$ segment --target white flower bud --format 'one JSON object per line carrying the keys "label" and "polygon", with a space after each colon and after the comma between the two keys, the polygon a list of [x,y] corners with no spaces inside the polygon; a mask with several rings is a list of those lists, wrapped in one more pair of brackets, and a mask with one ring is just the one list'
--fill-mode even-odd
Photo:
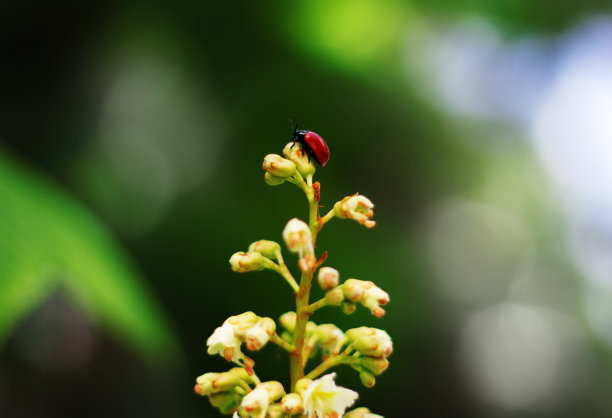
{"label": "white flower bud", "polygon": [[277,251],[280,251],[280,245],[274,241],[266,240],[260,240],[252,243],[249,247],[248,252],[259,252],[265,257],[272,259],[276,259]]}
{"label": "white flower bud", "polygon": [[370,220],[374,213],[373,210],[374,205],[367,197],[356,194],[354,195],[345,197],[334,205],[334,213],[338,218],[347,219],[352,219],[365,226],[370,229],[375,226],[375,221]]}
{"label": "white flower bud", "polygon": [[342,285],[345,297],[350,300],[355,302],[360,300],[364,294],[364,290],[362,284],[361,286],[361,281],[354,279],[349,279]]}
{"label": "white flower bud", "polygon": [[285,413],[289,415],[295,415],[303,412],[303,406],[302,399],[299,394],[294,393],[290,393],[282,399],[281,404],[283,408]]}
{"label": "white flower bud", "polygon": [[351,341],[355,350],[366,356],[377,357],[387,357],[393,352],[393,345],[390,336],[383,330],[366,327],[359,327],[347,331],[346,336],[349,341]]}
{"label": "white flower bud", "polygon": [[247,348],[252,351],[254,350],[258,350],[264,346],[269,340],[271,335],[276,331],[276,325],[271,318],[263,318],[247,331],[246,336]]}
{"label": "white flower bud", "polygon": [[232,270],[240,273],[245,272],[260,270],[264,269],[265,265],[264,259],[261,253],[257,252],[237,252],[231,256],[230,261],[229,260]]}
{"label": "white flower bud", "polygon": [[283,150],[283,154],[289,159],[294,162],[298,170],[302,176],[306,177],[315,174],[316,168],[314,162],[304,150],[301,144],[297,142],[289,142]]}
{"label": "white flower bud", "polygon": [[317,262],[316,257],[312,254],[305,254],[303,257],[298,260],[298,266],[302,272],[308,272],[313,270],[314,269]]}
{"label": "white flower bud", "polygon": [[290,332],[293,332],[294,329],[296,324],[296,313],[292,311],[289,311],[282,315],[279,319],[280,322],[282,326]]}
{"label": "white flower bud", "polygon": [[317,338],[317,343],[321,346],[324,351],[328,352],[332,352],[341,345],[345,338],[344,334],[339,328],[332,324],[321,324],[314,329],[314,334]]}
{"label": "white flower bud", "polygon": [[379,306],[384,305],[389,302],[389,297],[388,293],[384,291],[370,281],[365,281],[354,279],[349,279],[341,286],[347,299],[349,299],[355,302],[359,302],[369,309],[377,317],[381,317],[385,314],[385,310]]}
{"label": "white flower bud", "polygon": [[344,294],[342,288],[338,287],[337,287],[328,291],[325,295],[328,304],[333,306],[337,306],[341,304],[343,302],[344,298]]}
{"label": "white flower bud", "polygon": [[244,397],[241,403],[241,407],[246,413],[248,417],[253,417],[262,418],[266,416],[267,410],[269,403],[269,396],[267,390],[263,387],[258,386],[246,395]]}
{"label": "white flower bud", "polygon": [[291,177],[295,172],[296,168],[296,164],[292,161],[284,158],[279,155],[275,154],[269,154],[264,158],[263,165],[263,169],[267,172],[276,177],[286,179],[284,178]]}
{"label": "white flower bud", "polygon": [[329,290],[338,286],[339,280],[339,271],[331,267],[322,267],[318,273],[317,279],[319,284],[323,290]]}
{"label": "white flower bud", "polygon": [[310,229],[306,223],[296,218],[293,218],[288,222],[283,231],[283,238],[290,251],[299,254],[301,259],[303,254],[313,254],[313,248],[311,238],[311,233]]}
{"label": "white flower bud", "polygon": [[390,301],[388,293],[374,285],[365,290],[364,294],[362,298],[361,303],[366,307],[370,309],[373,314],[377,317],[381,317],[385,314],[385,310],[378,305],[384,305]]}

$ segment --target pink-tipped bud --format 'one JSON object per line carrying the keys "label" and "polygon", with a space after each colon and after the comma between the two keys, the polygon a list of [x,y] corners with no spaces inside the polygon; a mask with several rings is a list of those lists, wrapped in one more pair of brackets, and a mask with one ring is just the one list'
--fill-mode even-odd
{"label": "pink-tipped bud", "polygon": [[322,267],[318,273],[317,279],[319,284],[323,290],[329,290],[338,286],[339,282],[339,271],[331,267]]}

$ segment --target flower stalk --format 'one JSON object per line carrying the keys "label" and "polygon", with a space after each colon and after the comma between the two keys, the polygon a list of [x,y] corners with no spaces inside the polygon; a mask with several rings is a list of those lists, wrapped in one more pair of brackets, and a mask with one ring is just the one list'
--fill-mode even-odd
{"label": "flower stalk", "polygon": [[[208,396],[211,404],[223,413],[233,413],[235,418],[285,417],[301,414],[310,418],[341,417],[359,396],[356,392],[335,385],[335,373],[320,376],[337,365],[347,364],[357,371],[364,386],[373,387],[376,377],[389,367],[387,358],[392,352],[392,341],[385,331],[366,327],[354,328],[345,333],[333,324],[316,324],[309,319],[318,310],[326,306],[337,307],[339,311],[350,315],[359,303],[369,309],[375,317],[382,317],[386,311],[381,307],[389,301],[389,295],[372,282],[350,278],[340,284],[340,273],[333,267],[319,267],[328,259],[326,250],[318,259],[316,255],[316,243],[319,232],[332,218],[351,219],[368,228],[373,228],[373,203],[366,197],[356,194],[340,199],[322,218],[320,214],[321,184],[313,178],[316,168],[306,144],[297,140],[286,145],[283,151],[285,157],[275,154],[266,155],[263,164],[265,182],[273,187],[287,182],[295,185],[304,192],[308,203],[308,224],[295,217],[287,223],[281,235],[289,251],[297,255],[300,277],[299,284],[285,262],[279,243],[268,240],[255,241],[248,248],[247,252],[239,251],[230,258],[231,269],[239,273],[272,270],[281,276],[293,290],[295,297],[295,311],[280,315],[280,323],[285,330],[277,332],[276,322],[272,318],[261,317],[250,311],[230,317],[207,340],[209,354],[216,354],[240,366],[224,373],[206,373],[196,380],[195,392],[202,396]],[[256,363],[241,350],[257,351],[264,348],[270,341],[289,354],[290,391],[286,392],[279,381],[260,381],[254,369]],[[318,270],[317,283],[325,293],[324,297],[310,303],[313,278]],[[308,360],[322,354],[322,361],[306,375],[305,370]],[[377,416],[365,408],[356,408],[346,416]]]}

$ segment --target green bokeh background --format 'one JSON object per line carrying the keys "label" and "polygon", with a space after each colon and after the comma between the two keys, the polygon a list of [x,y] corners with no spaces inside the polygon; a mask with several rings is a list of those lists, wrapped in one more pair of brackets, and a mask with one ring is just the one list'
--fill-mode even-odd
{"label": "green bokeh background", "polygon": [[[458,22],[476,16],[487,21],[509,40],[525,34],[558,35],[583,17],[606,10],[607,2],[481,1],[319,0],[256,2],[13,2],[0,5],[0,28],[3,62],[0,67],[0,249],[0,416],[13,417],[171,417],[217,416],[214,409],[191,391],[196,375],[228,368],[223,358],[206,356],[204,340],[227,317],[250,309],[263,316],[277,317],[293,307],[290,289],[270,271],[239,275],[229,271],[228,257],[258,239],[280,240],[282,228],[291,217],[307,218],[306,201],[298,189],[288,185],[269,187],[263,182],[262,157],[277,152],[290,140],[289,118],[322,135],[330,146],[331,160],[315,177],[322,185],[321,203],[328,208],[344,196],[358,191],[375,202],[377,227],[369,231],[350,221],[332,221],[319,236],[318,248],[329,252],[328,264],[340,269],[342,276],[375,281],[392,296],[385,318],[375,319],[364,308],[349,317],[330,307],[321,311],[312,320],[337,323],[343,329],[364,325],[385,328],[393,338],[395,348],[390,367],[372,389],[364,389],[351,369],[339,368],[339,383],[360,391],[359,404],[387,417],[412,416],[605,416],[612,413],[606,393],[610,383],[610,353],[595,340],[590,342],[592,362],[599,371],[590,377],[588,388],[562,407],[541,412],[497,409],[480,401],[469,389],[457,359],[457,329],[465,307],[456,307],[437,291],[426,252],[428,227],[433,207],[448,196],[489,197],[496,204],[521,211],[544,250],[539,254],[563,273],[556,305],[562,303],[580,322],[577,275],[555,248],[559,216],[529,186],[548,188],[527,144],[490,144],[486,138],[504,128],[494,124],[479,125],[444,113],[422,97],[418,62],[409,62],[427,43],[406,42],[406,33],[417,28],[434,31],[437,24]],[[283,353],[270,346],[254,356],[260,378],[288,381],[288,361]]]}

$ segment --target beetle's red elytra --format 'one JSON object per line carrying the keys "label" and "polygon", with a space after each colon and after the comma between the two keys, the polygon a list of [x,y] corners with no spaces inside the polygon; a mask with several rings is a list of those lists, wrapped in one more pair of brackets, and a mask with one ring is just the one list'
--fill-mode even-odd
{"label": "beetle's red elytra", "polygon": [[312,131],[302,130],[298,130],[297,127],[293,130],[293,134],[294,141],[300,143],[307,154],[311,157],[321,166],[325,166],[329,159],[330,154],[329,149],[326,143],[320,135]]}

